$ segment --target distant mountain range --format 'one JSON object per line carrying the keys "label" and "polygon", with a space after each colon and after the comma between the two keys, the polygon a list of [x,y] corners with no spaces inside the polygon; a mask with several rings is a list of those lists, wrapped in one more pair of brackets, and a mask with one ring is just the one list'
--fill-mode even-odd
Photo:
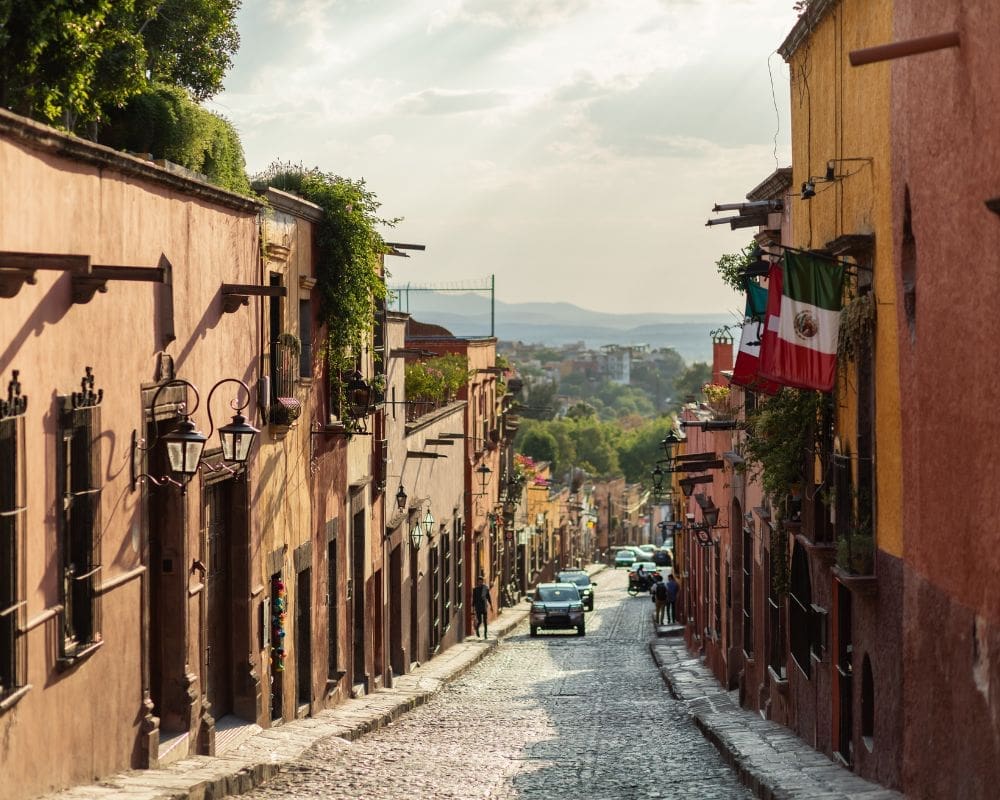
{"label": "distant mountain range", "polygon": [[[604,345],[647,345],[651,348],[672,347],[687,361],[710,361],[712,352],[710,332],[736,320],[723,314],[657,314],[653,313],[615,314],[587,310],[569,303],[508,303],[496,301],[494,334],[501,340],[552,345],[560,345],[583,341],[587,347],[597,349]],[[490,335],[490,298],[473,293],[410,292],[408,297],[404,290],[391,305],[393,309],[407,311],[419,321],[441,325],[456,335],[465,336]]]}

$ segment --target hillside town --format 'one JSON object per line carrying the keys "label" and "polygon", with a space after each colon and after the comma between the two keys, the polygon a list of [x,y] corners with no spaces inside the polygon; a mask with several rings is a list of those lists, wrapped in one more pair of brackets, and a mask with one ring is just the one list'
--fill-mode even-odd
{"label": "hillside town", "polygon": [[[993,2],[881,4],[852,0],[810,0],[776,48],[791,73],[791,163],[762,164],[757,181],[703,212],[709,223],[746,233],[746,249],[718,260],[717,279],[737,292],[744,316],[710,334],[711,361],[687,363],[674,348],[610,342],[601,348],[466,336],[392,307],[387,281],[396,264],[434,258],[433,243],[397,240],[366,181],[284,162],[248,175],[236,131],[196,102],[218,90],[224,63],[198,83],[153,58],[169,30],[123,27],[119,42],[144,42],[151,66],[130,87],[98,81],[74,96],[77,73],[40,58],[26,84],[12,55],[46,51],[0,40],[0,381],[0,800],[261,797],[617,797],[988,798],[1000,777],[1000,622],[989,394],[981,387],[994,353],[1000,214],[1000,160],[996,143],[1000,9]],[[3,24],[26,35],[45,23],[0,10]],[[235,3],[216,36],[231,32]]]}

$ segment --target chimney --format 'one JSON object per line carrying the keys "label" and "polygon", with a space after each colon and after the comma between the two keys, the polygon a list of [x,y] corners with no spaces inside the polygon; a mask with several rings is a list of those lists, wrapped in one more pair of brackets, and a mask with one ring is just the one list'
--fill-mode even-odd
{"label": "chimney", "polygon": [[714,332],[712,336],[713,346],[712,375],[712,384],[720,386],[728,386],[728,380],[722,375],[722,371],[731,371],[733,367],[733,337],[726,332]]}

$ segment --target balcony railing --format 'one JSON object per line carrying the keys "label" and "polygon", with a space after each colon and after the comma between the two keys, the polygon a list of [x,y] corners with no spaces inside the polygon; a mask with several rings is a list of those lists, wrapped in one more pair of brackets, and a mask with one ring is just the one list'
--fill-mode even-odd
{"label": "balcony railing", "polygon": [[270,360],[271,400],[269,415],[269,423],[281,425],[289,425],[301,415],[301,404],[295,396],[296,383],[300,375],[301,366],[300,361],[301,347],[295,337],[284,334],[271,344]]}

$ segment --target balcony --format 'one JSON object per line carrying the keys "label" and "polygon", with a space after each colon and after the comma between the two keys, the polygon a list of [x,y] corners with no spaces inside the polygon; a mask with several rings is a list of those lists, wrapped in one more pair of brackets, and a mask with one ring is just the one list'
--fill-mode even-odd
{"label": "balcony", "polygon": [[269,371],[271,383],[271,393],[268,420],[269,424],[288,427],[293,424],[301,414],[301,403],[295,396],[296,383],[300,374],[300,366],[301,346],[297,337],[291,334],[281,334],[272,344],[269,356]]}

